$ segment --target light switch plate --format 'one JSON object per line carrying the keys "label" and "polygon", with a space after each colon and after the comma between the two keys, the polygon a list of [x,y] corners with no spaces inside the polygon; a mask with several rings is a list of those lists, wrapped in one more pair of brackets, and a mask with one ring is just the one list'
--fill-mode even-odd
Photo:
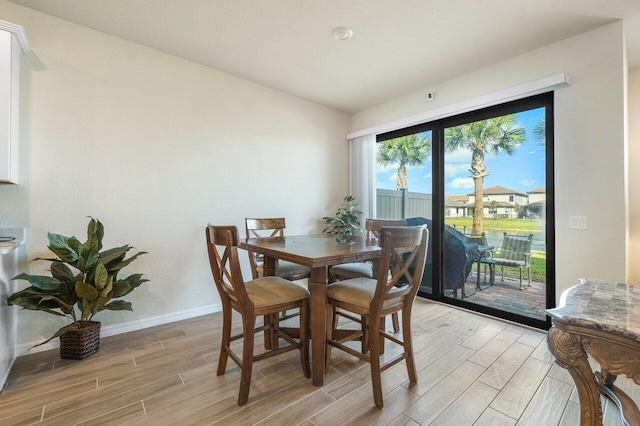
{"label": "light switch plate", "polygon": [[571,229],[579,229],[583,230],[587,229],[587,217],[585,216],[570,216],[569,227]]}

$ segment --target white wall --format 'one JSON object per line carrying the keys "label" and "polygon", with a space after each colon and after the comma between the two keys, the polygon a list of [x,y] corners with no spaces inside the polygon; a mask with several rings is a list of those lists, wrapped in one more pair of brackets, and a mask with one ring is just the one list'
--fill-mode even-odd
{"label": "white wall", "polygon": [[637,166],[640,161],[640,68],[630,70],[628,77],[628,161],[627,168],[628,172],[629,208],[629,225],[628,266],[629,270],[628,277],[628,282],[635,284],[640,284],[640,199],[640,167]]}
{"label": "white wall", "polygon": [[[125,323],[141,324],[151,318],[211,308],[219,302],[212,280],[206,253],[204,231],[206,223],[235,224],[242,230],[245,216],[285,216],[288,234],[321,231],[320,218],[332,211],[348,190],[348,148],[345,138],[350,117],[344,113],[166,54],[3,1],[0,5],[1,19],[24,26],[33,52],[23,56],[21,86],[20,186],[0,186],[0,226],[27,227],[27,242],[21,269],[40,274],[46,265],[41,262],[27,264],[24,259],[48,255],[46,231],[76,236],[84,240],[88,215],[100,219],[105,227],[105,247],[130,244],[149,253],[132,264],[125,273],[143,272],[151,281],[124,299],[131,301],[135,312],[102,312],[98,318],[107,327]],[[65,323],[56,317],[35,312],[19,312],[19,343],[36,342],[52,334]]]}
{"label": "white wall", "polygon": [[[623,24],[616,22],[460,77],[427,87],[354,115],[349,129],[353,132],[429,110],[475,98],[562,72],[569,73],[572,84],[555,91],[555,192],[556,242],[556,286],[558,299],[562,291],[577,283],[579,277],[596,278],[624,283],[626,272],[624,166],[624,94],[625,90]],[[588,216],[588,230],[569,230],[569,216]],[[435,92],[435,101],[427,103],[426,91]]]}

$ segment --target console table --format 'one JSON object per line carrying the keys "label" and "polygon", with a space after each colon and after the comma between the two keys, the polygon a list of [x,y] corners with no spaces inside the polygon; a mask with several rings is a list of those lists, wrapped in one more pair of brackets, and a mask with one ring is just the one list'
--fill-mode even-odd
{"label": "console table", "polygon": [[[636,384],[640,384],[640,286],[594,280],[581,280],[581,283],[563,292],[559,307],[547,310],[547,314],[551,316],[553,325],[548,334],[547,340],[550,350],[556,358],[556,362],[570,373],[576,385],[579,394],[581,413],[581,425],[602,425],[602,410],[599,391],[613,400],[620,408],[623,422],[628,425],[640,425],[640,413],[635,403],[624,392],[614,385],[617,375],[623,374],[632,379]],[[601,371],[593,373],[588,360],[589,355],[600,365]]]}

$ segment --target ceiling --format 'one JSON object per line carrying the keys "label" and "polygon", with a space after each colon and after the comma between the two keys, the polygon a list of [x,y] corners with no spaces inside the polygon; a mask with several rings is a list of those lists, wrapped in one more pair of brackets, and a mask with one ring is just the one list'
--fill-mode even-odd
{"label": "ceiling", "polygon": [[[274,88],[348,112],[356,112],[415,90],[436,85],[451,78],[618,20],[623,19],[630,68],[640,67],[640,0],[293,0],[10,0],[16,3],[241,77]],[[332,36],[332,28],[346,25],[354,30],[351,40],[339,41]]]}

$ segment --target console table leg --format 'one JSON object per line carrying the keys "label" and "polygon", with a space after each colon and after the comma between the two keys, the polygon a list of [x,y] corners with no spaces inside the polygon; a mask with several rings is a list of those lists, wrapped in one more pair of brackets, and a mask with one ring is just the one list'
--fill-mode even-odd
{"label": "console table leg", "polygon": [[594,426],[602,424],[602,410],[598,388],[596,384],[596,378],[589,364],[586,353],[580,341],[579,337],[563,331],[555,326],[550,329],[547,337],[548,345],[551,352],[556,358],[556,363],[562,367],[568,370],[576,385],[579,394],[581,413],[581,426]]}

